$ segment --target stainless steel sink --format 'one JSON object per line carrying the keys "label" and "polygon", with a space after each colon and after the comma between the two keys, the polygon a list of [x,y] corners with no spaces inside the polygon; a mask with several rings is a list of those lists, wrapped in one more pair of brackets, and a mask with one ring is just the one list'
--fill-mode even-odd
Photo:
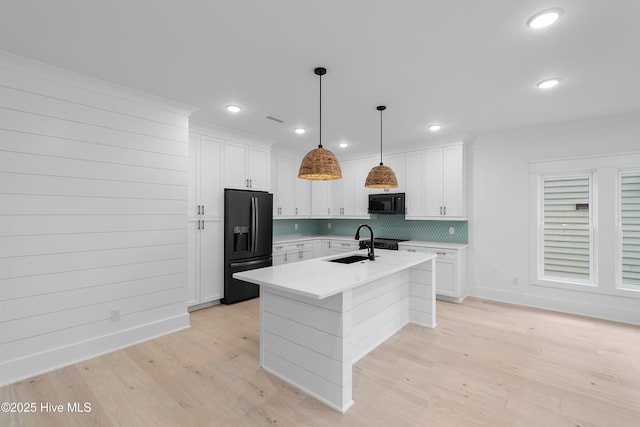
{"label": "stainless steel sink", "polygon": [[328,260],[327,261],[339,263],[348,264],[354,263],[366,260],[368,260],[368,256],[364,255],[351,255],[345,257],[332,259]]}

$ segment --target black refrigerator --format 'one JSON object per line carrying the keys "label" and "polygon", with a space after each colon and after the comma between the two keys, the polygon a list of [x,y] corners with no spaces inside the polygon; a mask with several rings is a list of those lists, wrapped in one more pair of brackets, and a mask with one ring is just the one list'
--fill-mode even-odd
{"label": "black refrigerator", "polygon": [[260,296],[258,285],[232,278],[233,273],[271,266],[272,262],[272,235],[273,195],[267,192],[244,190],[225,189],[224,198],[224,222],[225,226],[224,243],[224,298],[220,301],[225,304],[231,304]]}

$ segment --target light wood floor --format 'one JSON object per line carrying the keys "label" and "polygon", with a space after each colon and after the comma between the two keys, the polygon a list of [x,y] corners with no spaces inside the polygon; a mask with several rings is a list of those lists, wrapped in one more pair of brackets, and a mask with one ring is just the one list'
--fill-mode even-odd
{"label": "light wood floor", "polygon": [[227,306],[218,306],[191,314],[192,328],[8,386],[0,389],[0,402],[91,403],[90,414],[0,414],[0,426],[259,426],[266,425],[289,426],[582,426],[640,426],[640,328],[626,325],[469,298],[463,304],[437,303],[438,328],[432,330],[410,324],[355,365],[353,369],[354,406],[343,416],[258,368],[258,300]]}

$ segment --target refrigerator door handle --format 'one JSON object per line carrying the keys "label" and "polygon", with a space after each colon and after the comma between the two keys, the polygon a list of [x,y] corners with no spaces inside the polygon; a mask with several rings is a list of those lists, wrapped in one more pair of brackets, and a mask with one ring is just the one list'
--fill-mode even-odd
{"label": "refrigerator door handle", "polygon": [[255,242],[256,238],[256,217],[257,219],[256,210],[256,199],[255,197],[251,197],[251,233],[250,250],[251,252],[255,252],[255,248],[256,244]]}
{"label": "refrigerator door handle", "polygon": [[259,220],[260,216],[259,209],[259,200],[256,196],[255,201],[255,231],[254,248],[254,252],[257,252],[259,241]]}

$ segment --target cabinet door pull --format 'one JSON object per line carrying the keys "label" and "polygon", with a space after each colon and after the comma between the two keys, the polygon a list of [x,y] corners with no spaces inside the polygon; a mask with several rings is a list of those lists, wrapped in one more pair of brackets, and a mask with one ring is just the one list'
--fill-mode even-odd
{"label": "cabinet door pull", "polygon": [[443,210],[441,205],[440,210],[440,215],[444,214],[443,213]]}
{"label": "cabinet door pull", "polygon": [[203,216],[205,213],[205,205],[201,205],[201,212]]}
{"label": "cabinet door pull", "polygon": [[444,215],[446,215],[446,206],[444,206]]}
{"label": "cabinet door pull", "polygon": [[296,216],[298,213],[298,209],[296,206],[295,210]]}
{"label": "cabinet door pull", "polygon": [[197,230],[200,230],[200,220],[198,220],[197,223]]}
{"label": "cabinet door pull", "polygon": [[204,230],[205,228],[205,222],[206,221],[202,220],[202,225],[201,229]]}
{"label": "cabinet door pull", "polygon": [[330,213],[330,208],[327,209],[328,213],[329,215]]}
{"label": "cabinet door pull", "polygon": [[436,252],[437,255],[443,255],[441,256],[447,255],[446,252]]}

